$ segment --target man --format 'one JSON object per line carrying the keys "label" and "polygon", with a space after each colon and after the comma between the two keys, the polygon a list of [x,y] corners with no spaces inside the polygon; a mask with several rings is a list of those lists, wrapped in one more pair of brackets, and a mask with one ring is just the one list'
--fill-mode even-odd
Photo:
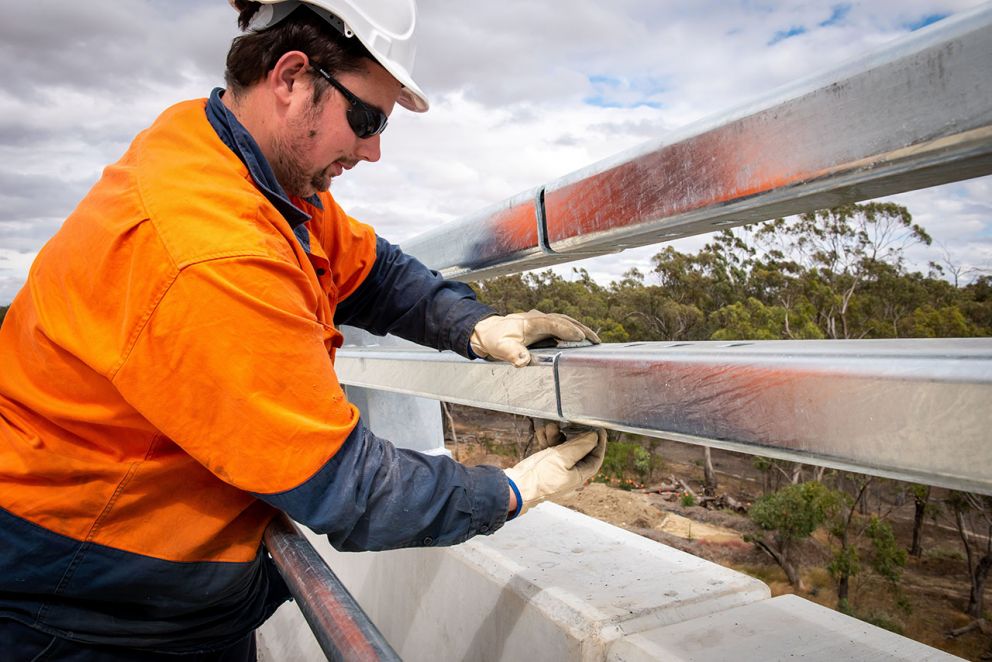
{"label": "man", "polygon": [[464,285],[444,280],[343,212],[327,191],[331,179],[363,161],[379,160],[380,136],[395,103],[420,112],[428,103],[411,77],[413,0],[371,4],[349,0],[235,2],[245,34],[234,41],[228,57],[227,90],[171,107],[111,166],[39,255],[0,332],[4,368],[0,378],[0,649],[15,659],[254,659],[254,630],[287,598],[286,589],[261,547],[262,532],[278,509],[328,537],[339,550],[364,550],[458,543],[476,534],[490,534],[529,505],[578,485],[597,471],[605,449],[605,433],[593,431],[534,455],[506,473],[494,467],[467,468],[447,458],[400,450],[368,431],[336,380],[332,363],[345,323],[463,354],[527,365],[527,343],[548,337],[598,342],[594,333],[568,317],[538,313],[497,317]]}

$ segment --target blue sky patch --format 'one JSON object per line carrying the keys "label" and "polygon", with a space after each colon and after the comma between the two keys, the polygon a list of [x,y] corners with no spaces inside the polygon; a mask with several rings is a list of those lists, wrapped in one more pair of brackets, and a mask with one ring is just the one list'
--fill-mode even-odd
{"label": "blue sky patch", "polygon": [[824,21],[820,23],[820,27],[828,27],[842,23],[846,19],[852,8],[852,4],[839,4],[832,7],[832,12],[830,17]]}
{"label": "blue sky patch", "polygon": [[925,15],[914,21],[910,21],[903,24],[903,26],[911,31],[915,31],[932,24],[945,18],[950,15],[947,13],[938,13]]}
{"label": "blue sky patch", "polygon": [[595,85],[605,85],[613,87],[618,87],[622,82],[620,78],[604,75],[590,75],[588,78],[589,82]]}
{"label": "blue sky patch", "polygon": [[807,29],[803,26],[793,26],[789,28],[790,29],[777,31],[767,45],[771,46],[786,39],[806,33]]}
{"label": "blue sky patch", "polygon": [[664,105],[656,101],[643,100],[631,102],[625,102],[607,98],[602,95],[596,95],[583,98],[583,102],[589,105],[606,108],[627,108],[648,107],[656,109],[661,109]]}
{"label": "blue sky patch", "polygon": [[584,103],[595,106],[609,108],[634,108],[644,106],[654,108],[662,108],[663,104],[658,97],[670,88],[664,78],[646,76],[642,77],[626,78],[607,75],[597,74],[588,76],[588,80],[593,89],[593,93],[583,99]]}

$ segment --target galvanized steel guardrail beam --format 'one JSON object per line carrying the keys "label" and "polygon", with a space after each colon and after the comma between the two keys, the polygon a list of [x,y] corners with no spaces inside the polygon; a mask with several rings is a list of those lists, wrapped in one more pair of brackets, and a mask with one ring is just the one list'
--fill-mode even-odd
{"label": "galvanized steel guardrail beam", "polygon": [[992,339],[915,339],[911,340],[756,341],[727,342],[634,343],[559,350],[535,350],[536,364],[519,370],[507,364],[466,360],[452,353],[421,349],[344,348],[337,353],[336,370],[341,383],[427,397],[529,416],[558,419],[749,453],[992,495]]}
{"label": "galvanized steel guardrail beam", "polygon": [[666,136],[516,196],[487,209],[405,242],[402,248],[451,278],[469,280],[516,272],[711,231],[992,173],[992,4],[936,23],[860,60],[780,90],[769,97]]}

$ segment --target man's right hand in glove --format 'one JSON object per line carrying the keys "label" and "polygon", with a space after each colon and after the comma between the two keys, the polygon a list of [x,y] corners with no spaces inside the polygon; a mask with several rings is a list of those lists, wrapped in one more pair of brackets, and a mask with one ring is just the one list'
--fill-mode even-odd
{"label": "man's right hand in glove", "polygon": [[[505,472],[519,492],[520,504],[518,515],[546,499],[567,493],[579,487],[598,472],[604,460],[607,440],[606,430],[595,429],[576,436],[558,445],[547,448],[525,459]],[[511,498],[511,512],[516,509]]]}

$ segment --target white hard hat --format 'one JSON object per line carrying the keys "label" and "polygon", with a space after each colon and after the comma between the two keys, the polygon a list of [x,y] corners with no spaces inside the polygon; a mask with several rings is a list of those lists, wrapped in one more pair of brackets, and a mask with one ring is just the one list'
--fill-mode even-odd
{"label": "white hard hat", "polygon": [[263,5],[249,23],[249,30],[259,31],[276,24],[302,4],[319,14],[347,37],[357,37],[374,58],[403,86],[398,102],[403,107],[415,112],[425,112],[429,107],[426,97],[411,76],[416,50],[414,36],[416,17],[415,0],[259,0]]}

